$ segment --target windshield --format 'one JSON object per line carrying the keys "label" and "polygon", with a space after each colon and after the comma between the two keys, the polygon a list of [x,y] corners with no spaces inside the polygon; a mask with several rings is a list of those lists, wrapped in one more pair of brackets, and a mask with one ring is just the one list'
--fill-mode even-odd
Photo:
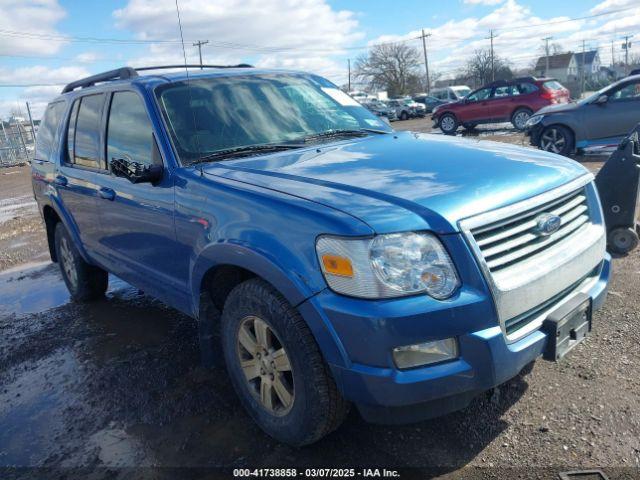
{"label": "windshield", "polygon": [[[312,75],[276,73],[255,75],[234,75],[193,79],[188,82],[179,82],[163,85],[156,89],[156,95],[175,147],[182,163],[188,165],[219,151],[265,145],[294,144],[317,134],[336,131],[373,129],[388,132],[393,131],[385,123],[331,83],[323,78]],[[318,141],[329,140],[331,136],[320,136]]]}
{"label": "windshield", "polygon": [[467,87],[458,87],[454,88],[452,87],[453,92],[454,92],[458,99],[461,99],[467,96],[471,91],[471,89]]}

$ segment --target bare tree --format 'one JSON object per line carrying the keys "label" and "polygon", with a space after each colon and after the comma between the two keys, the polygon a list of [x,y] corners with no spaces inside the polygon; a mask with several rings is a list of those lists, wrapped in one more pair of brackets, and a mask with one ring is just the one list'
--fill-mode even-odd
{"label": "bare tree", "polygon": [[472,79],[477,86],[480,86],[491,82],[493,76],[497,80],[513,78],[513,74],[507,62],[498,56],[494,56],[493,61],[493,68],[496,74],[492,76],[492,62],[490,50],[483,49],[481,50],[475,50],[473,54],[464,67],[464,73],[467,77]]}
{"label": "bare tree", "polygon": [[355,71],[355,76],[374,90],[385,90],[392,96],[412,93],[421,88],[422,84],[418,69],[422,64],[419,52],[414,48],[402,43],[378,45],[372,48],[367,55],[363,55],[356,60]]}

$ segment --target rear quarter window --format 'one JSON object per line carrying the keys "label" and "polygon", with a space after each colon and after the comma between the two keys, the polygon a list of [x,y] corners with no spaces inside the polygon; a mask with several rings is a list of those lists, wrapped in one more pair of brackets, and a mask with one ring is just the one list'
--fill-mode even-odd
{"label": "rear quarter window", "polygon": [[36,151],[35,158],[44,161],[53,161],[53,156],[56,151],[56,143],[58,127],[63,116],[66,104],[63,100],[58,102],[50,103],[47,107],[37,134],[36,145]]}

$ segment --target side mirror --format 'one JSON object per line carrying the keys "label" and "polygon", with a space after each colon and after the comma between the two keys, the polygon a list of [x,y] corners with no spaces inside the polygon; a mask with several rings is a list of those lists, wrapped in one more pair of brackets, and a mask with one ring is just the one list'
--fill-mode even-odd
{"label": "side mirror", "polygon": [[595,101],[594,103],[600,105],[602,105],[608,102],[608,96],[606,95],[600,95]]}
{"label": "side mirror", "polygon": [[147,183],[156,184],[162,179],[163,173],[163,166],[158,164],[151,165],[138,163],[126,158],[112,158],[110,162],[111,170],[115,176],[125,178],[134,183]]}

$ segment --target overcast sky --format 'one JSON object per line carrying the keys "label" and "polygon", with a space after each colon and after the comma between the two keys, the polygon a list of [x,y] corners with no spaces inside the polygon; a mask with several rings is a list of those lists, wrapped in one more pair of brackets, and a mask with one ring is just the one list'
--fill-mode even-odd
{"label": "overcast sky", "polygon": [[[386,1],[318,0],[179,0],[188,62],[198,63],[197,50],[191,43],[199,39],[211,42],[203,48],[204,62],[214,64],[247,62],[257,66],[300,69],[320,74],[339,84],[347,82],[347,58],[354,59],[366,52],[367,45],[391,41],[404,41],[421,49],[421,42],[416,38],[422,29],[431,34],[428,40],[430,69],[445,76],[453,75],[473,50],[489,46],[488,34],[493,28],[496,54],[506,58],[516,67],[529,65],[539,54],[543,36],[551,36],[566,49],[580,51],[584,39],[588,49],[598,48],[604,64],[610,64],[613,44],[615,58],[622,59],[623,34],[634,34],[632,53],[640,53],[640,0],[451,0],[447,2],[419,0]],[[181,63],[183,59],[174,0],[85,1],[75,0],[0,0],[0,117],[6,118],[12,109],[25,109],[24,102],[29,100],[38,118],[47,102],[59,92],[63,84],[87,75],[125,65],[134,66]]]}

